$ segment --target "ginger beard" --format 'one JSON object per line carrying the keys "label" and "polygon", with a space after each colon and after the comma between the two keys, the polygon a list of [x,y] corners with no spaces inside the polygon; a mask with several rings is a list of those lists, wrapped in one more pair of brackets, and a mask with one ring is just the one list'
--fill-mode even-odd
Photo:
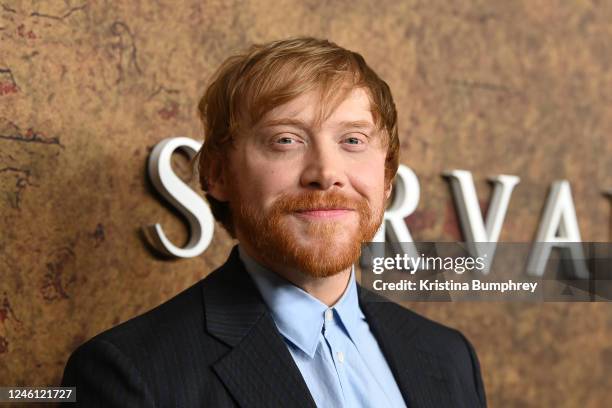
{"label": "ginger beard", "polygon": [[[260,257],[269,265],[280,263],[285,266],[295,267],[308,276],[319,278],[332,276],[350,267],[360,256],[362,242],[369,242],[374,236],[383,219],[384,211],[381,205],[375,214],[365,198],[358,200],[351,199],[338,192],[325,193],[318,191],[307,191],[297,196],[283,195],[277,199],[266,214],[246,200],[241,200],[240,194],[234,194],[230,204],[234,225],[239,228]],[[308,209],[336,207],[354,209],[352,214],[345,215],[339,219],[316,220],[296,219],[295,211]],[[302,235],[306,235],[308,243],[303,241],[293,233],[297,227]],[[349,223],[343,217],[358,218],[358,222]]]}

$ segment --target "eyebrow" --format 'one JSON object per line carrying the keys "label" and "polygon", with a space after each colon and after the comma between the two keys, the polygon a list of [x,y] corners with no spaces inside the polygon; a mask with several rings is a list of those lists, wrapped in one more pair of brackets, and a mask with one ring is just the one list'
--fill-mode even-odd
{"label": "eyebrow", "polygon": [[[290,118],[280,118],[278,119],[273,119],[263,122],[261,126],[265,127],[283,125],[294,126],[306,131],[309,127],[308,123],[300,119]],[[375,128],[374,124],[369,121],[365,120],[358,120],[354,121],[342,121],[337,124],[337,128],[353,128],[371,130]]]}

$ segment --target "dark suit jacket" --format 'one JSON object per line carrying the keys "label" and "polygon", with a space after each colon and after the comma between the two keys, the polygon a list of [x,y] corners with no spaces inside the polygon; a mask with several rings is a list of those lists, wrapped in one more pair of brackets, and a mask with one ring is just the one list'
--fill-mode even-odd
{"label": "dark suit jacket", "polygon": [[[77,406],[96,407],[315,407],[315,403],[289,351],[257,289],[246,271],[235,246],[226,263],[199,282],[165,303],[146,313],[98,335],[81,346],[72,354],[65,368],[62,386],[76,386]],[[359,287],[360,305],[395,377],[405,401],[409,407],[459,407],[472,408],[487,406],[477,357],[471,345],[461,333],[431,321]]]}

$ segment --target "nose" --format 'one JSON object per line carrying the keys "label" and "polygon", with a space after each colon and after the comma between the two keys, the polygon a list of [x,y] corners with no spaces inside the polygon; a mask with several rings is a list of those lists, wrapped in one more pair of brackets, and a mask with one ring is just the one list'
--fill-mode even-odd
{"label": "nose", "polygon": [[309,149],[305,156],[305,164],[300,181],[302,186],[306,188],[313,189],[327,190],[333,187],[340,188],[344,187],[346,183],[344,173],[342,167],[342,159],[338,153],[334,143],[328,143],[326,144],[316,144]]}

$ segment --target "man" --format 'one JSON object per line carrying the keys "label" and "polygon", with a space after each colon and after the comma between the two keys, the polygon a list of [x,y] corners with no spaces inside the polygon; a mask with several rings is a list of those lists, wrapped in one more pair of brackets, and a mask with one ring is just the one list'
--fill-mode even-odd
{"label": "man", "polygon": [[198,157],[202,185],[215,217],[238,242],[226,263],[203,280],[157,308],[95,337],[77,350],[67,364],[63,384],[77,386],[77,398],[82,406],[206,407],[480,407],[486,405],[478,361],[472,346],[460,333],[419,316],[358,286],[353,265],[358,260],[362,242],[370,241],[380,225],[398,165],[399,147],[395,106],[388,86],[369,68],[361,56],[329,42],[312,38],[296,38],[252,47],[247,53],[229,58],[218,70],[199,105],[206,140]]}

